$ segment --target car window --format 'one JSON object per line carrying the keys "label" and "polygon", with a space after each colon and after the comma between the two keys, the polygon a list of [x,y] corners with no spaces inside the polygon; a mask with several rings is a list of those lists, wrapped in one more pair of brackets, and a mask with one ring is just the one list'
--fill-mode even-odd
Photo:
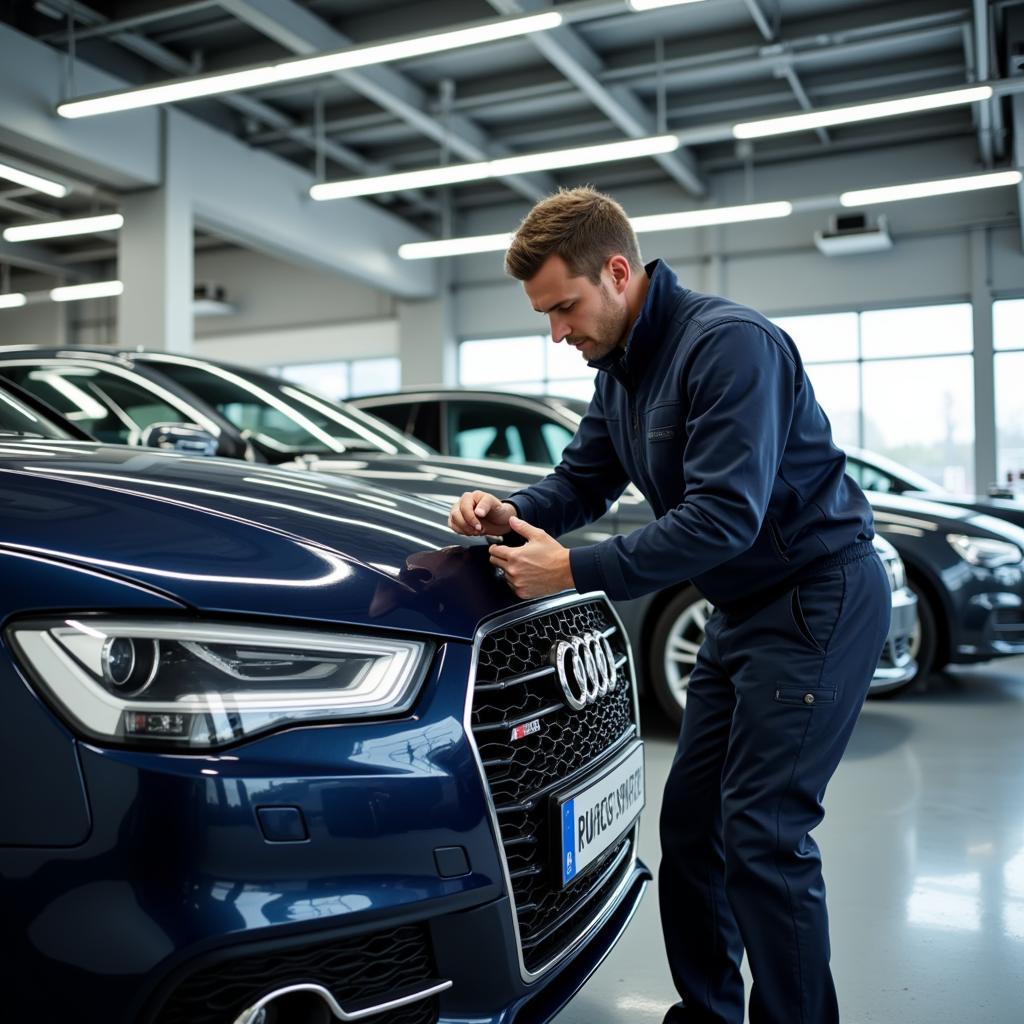
{"label": "car window", "polygon": [[864,463],[852,457],[848,457],[847,471],[864,490],[882,493],[902,493],[903,489],[895,478],[875,467]]}
{"label": "car window", "polygon": [[436,401],[423,401],[417,404],[414,423],[411,433],[418,439],[437,451],[441,451],[441,404]]}
{"label": "car window", "polygon": [[416,409],[415,403],[404,402],[386,405],[375,405],[364,410],[383,420],[403,433],[414,433],[413,426]]}
{"label": "car window", "polygon": [[447,413],[451,454],[461,457],[480,459],[497,459],[514,463],[532,463],[549,464],[558,460],[562,449],[572,436],[568,431],[535,412],[509,403],[448,400]]}
{"label": "car window", "polygon": [[303,452],[340,452],[350,450],[365,450],[388,453],[423,454],[422,450],[377,418],[345,404],[331,401],[296,384],[261,373],[191,361],[147,358],[148,363],[214,408],[236,427],[282,455]]}
{"label": "car window", "polygon": [[155,394],[139,379],[116,374],[98,367],[58,365],[4,367],[4,373],[28,391],[45,401],[66,417],[99,440],[111,443],[138,443],[142,430],[156,422],[186,422],[187,416]]}
{"label": "car window", "polygon": [[66,439],[72,436],[55,422],[35,411],[2,388],[0,388],[0,438],[4,435],[18,435],[39,436],[51,439]]}

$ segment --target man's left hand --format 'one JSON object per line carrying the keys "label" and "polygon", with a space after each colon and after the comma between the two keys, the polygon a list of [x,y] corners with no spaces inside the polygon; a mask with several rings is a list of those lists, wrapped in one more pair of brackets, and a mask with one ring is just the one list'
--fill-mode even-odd
{"label": "man's left hand", "polygon": [[505,545],[490,545],[490,562],[504,571],[506,581],[517,596],[522,599],[538,598],[574,587],[568,550],[545,532],[514,515],[509,521],[512,530],[524,538],[527,542],[519,547],[509,547]]}

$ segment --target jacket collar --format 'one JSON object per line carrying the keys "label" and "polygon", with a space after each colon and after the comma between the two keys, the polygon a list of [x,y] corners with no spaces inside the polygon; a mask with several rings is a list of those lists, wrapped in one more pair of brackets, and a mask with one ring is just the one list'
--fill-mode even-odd
{"label": "jacket collar", "polygon": [[607,372],[627,386],[639,382],[657,349],[667,334],[666,328],[673,320],[680,298],[685,290],[681,287],[675,274],[663,261],[657,259],[645,266],[649,284],[642,309],[630,329],[625,348],[615,350],[603,358],[587,363],[591,367]]}

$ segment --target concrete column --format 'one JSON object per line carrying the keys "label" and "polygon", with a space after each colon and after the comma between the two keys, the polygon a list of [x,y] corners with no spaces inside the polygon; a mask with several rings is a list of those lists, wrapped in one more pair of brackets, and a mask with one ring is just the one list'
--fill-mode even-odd
{"label": "concrete column", "polygon": [[973,311],[974,355],[974,401],[975,445],[974,454],[975,491],[983,495],[990,484],[997,481],[993,321],[989,231],[985,228],[978,227],[971,230],[971,299]]}
{"label": "concrete column", "polygon": [[162,112],[162,184],[156,188],[124,195],[121,206],[125,221],[119,237],[118,271],[125,288],[119,302],[118,343],[122,347],[144,346],[148,349],[189,352],[193,344],[193,319],[192,312],[194,269],[193,208],[186,163],[187,155],[176,142],[178,119],[173,111]]}
{"label": "concrete column", "polygon": [[401,382],[403,386],[422,385],[453,385],[458,382],[457,347],[454,326],[453,296],[448,270],[442,270],[438,298],[423,301],[401,300],[397,303],[399,334],[399,354],[401,361]]}

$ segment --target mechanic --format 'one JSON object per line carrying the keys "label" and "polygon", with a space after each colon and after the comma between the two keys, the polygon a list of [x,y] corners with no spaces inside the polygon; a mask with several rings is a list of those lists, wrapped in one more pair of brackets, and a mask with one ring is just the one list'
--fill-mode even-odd
{"label": "mechanic", "polygon": [[[831,1024],[840,1018],[830,962],[827,912],[819,849],[809,833],[823,820],[823,794],[850,737],[888,630],[892,596],[874,546],[871,507],[849,475],[792,339],[750,307],[686,289],[660,259],[644,266],[632,226],[619,203],[591,188],[574,188],[541,200],[520,224],[506,257],[506,271],[521,282],[534,309],[549,318],[552,341],[572,345],[598,374],[588,411],[552,474],[503,500],[479,489],[460,496],[448,521],[459,535],[509,537],[489,554],[519,598],[535,598],[570,588],[623,600],[690,580],[715,607],[690,680],[683,728],[664,794],[661,821],[660,911],[668,959],[680,1001],[667,1010],[665,1024],[743,1024],[745,995],[739,966],[745,948],[753,979],[750,1001],[751,1024]],[[644,493],[657,518],[631,534],[568,550],[553,538],[600,517],[631,481]]]}

